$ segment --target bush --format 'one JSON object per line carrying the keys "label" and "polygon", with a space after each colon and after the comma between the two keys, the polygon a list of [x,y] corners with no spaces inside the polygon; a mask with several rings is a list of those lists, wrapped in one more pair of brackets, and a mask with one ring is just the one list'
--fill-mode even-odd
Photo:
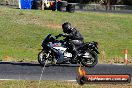
{"label": "bush", "polygon": [[132,0],[123,0],[125,5],[132,5]]}

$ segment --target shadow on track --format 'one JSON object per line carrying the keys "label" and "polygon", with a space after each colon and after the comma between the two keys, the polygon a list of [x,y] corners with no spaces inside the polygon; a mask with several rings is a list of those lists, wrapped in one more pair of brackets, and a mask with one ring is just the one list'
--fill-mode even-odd
{"label": "shadow on track", "polygon": [[0,62],[0,64],[8,64],[15,65],[28,66],[41,66],[41,65],[37,63],[33,63],[23,62]]}
{"label": "shadow on track", "polygon": [[[44,67],[39,64],[40,63],[36,63],[22,62],[0,62],[0,64],[8,64],[15,65],[28,66],[37,66]],[[55,65],[48,65],[45,67],[79,67],[79,64],[57,64]]]}

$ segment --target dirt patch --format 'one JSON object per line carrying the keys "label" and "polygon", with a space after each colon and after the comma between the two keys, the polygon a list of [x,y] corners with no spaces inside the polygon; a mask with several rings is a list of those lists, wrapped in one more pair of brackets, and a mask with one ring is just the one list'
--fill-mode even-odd
{"label": "dirt patch", "polygon": [[25,15],[22,13],[17,14],[20,16]]}
{"label": "dirt patch", "polygon": [[126,61],[125,63],[123,58],[113,58],[110,60],[103,60],[103,63],[108,64],[126,64],[131,65],[132,63],[132,59],[128,58],[127,63]]}
{"label": "dirt patch", "polygon": [[47,24],[49,25],[45,25],[48,27],[54,29],[61,29],[61,26],[56,24]]}
{"label": "dirt patch", "polygon": [[3,57],[5,58],[2,59],[2,61],[13,61],[15,59],[12,57],[7,55]]}
{"label": "dirt patch", "polygon": [[[61,29],[61,25],[55,24],[57,23],[49,22],[48,22],[44,20],[39,20],[38,18],[32,17],[33,18],[29,20],[28,18],[24,17],[25,18],[17,19],[16,18],[16,22],[19,24],[26,24],[24,25],[30,24],[37,25],[43,27],[47,27],[53,29]],[[25,14],[21,13],[20,12],[19,16],[23,16]]]}

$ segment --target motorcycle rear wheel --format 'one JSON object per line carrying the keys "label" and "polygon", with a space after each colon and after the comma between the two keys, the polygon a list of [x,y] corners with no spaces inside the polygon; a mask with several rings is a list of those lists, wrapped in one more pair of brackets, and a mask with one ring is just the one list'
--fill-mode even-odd
{"label": "motorcycle rear wheel", "polygon": [[88,55],[89,57],[88,58],[84,57],[82,57],[81,62],[82,65],[86,67],[94,67],[98,62],[98,57],[96,53],[92,51],[86,51],[90,54]]}

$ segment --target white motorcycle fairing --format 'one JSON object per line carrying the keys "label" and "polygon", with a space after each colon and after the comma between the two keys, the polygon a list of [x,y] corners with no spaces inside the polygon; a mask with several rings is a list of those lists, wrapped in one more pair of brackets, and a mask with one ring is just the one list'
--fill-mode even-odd
{"label": "white motorcycle fairing", "polygon": [[61,43],[50,43],[49,46],[50,47],[57,53],[57,60],[58,58],[57,62],[59,63],[63,63],[61,62],[66,61],[66,59],[70,58],[71,56],[72,58],[72,54],[65,51],[68,49],[64,46],[63,47]]}

